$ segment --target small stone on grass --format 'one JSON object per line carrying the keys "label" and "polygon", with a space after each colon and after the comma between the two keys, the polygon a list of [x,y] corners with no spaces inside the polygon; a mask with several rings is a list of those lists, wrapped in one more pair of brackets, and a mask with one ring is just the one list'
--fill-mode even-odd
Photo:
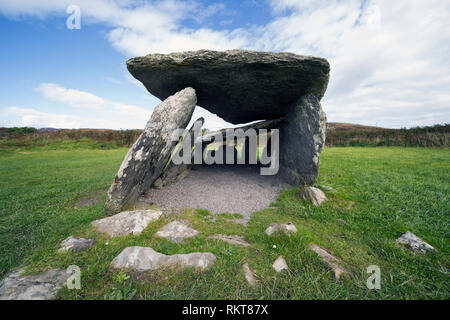
{"label": "small stone on grass", "polygon": [[409,231],[407,232],[397,239],[397,243],[404,246],[414,252],[419,252],[421,253],[434,252],[435,250],[436,249]]}
{"label": "small stone on grass", "polygon": [[284,270],[288,270],[288,268],[287,264],[285,260],[282,256],[279,256],[275,261],[273,264],[273,269],[278,273],[279,273]]}
{"label": "small stone on grass", "polygon": [[160,237],[165,238],[171,241],[179,243],[184,241],[184,239],[196,236],[199,232],[189,226],[189,224],[185,221],[179,220],[181,221],[174,221],[168,224],[159,230],[157,231],[156,235]]}

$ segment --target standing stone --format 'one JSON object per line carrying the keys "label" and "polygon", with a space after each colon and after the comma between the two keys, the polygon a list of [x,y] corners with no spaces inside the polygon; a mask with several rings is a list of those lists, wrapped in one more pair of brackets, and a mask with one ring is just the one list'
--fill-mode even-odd
{"label": "standing stone", "polygon": [[319,156],[325,143],[326,125],[326,117],[317,98],[311,94],[307,94],[300,99],[289,111],[283,123],[280,127],[280,172],[288,182],[294,185],[311,185],[317,180],[319,167]]}
{"label": "standing stone", "polygon": [[[192,155],[192,149],[190,153],[191,163],[189,164],[181,164],[177,165],[170,161],[168,165],[164,168],[162,176],[162,185],[165,186],[183,179],[187,175],[188,171],[192,166],[193,162]],[[197,119],[188,131],[190,138],[189,140],[185,135],[182,140],[179,146],[179,150],[174,151],[179,154],[180,158],[183,157],[183,147],[185,144],[191,147],[193,147],[195,143],[194,129],[199,127],[200,129],[204,123],[204,117],[199,117],[201,118]]]}
{"label": "standing stone", "polygon": [[175,129],[185,129],[191,118],[197,102],[196,91],[191,88],[185,88],[165,100],[155,108],[143,132],[128,152],[107,194],[107,198],[104,210],[106,214],[118,213],[125,205],[133,203],[138,197],[146,191],[161,174],[170,157],[172,151],[177,142],[172,140]]}

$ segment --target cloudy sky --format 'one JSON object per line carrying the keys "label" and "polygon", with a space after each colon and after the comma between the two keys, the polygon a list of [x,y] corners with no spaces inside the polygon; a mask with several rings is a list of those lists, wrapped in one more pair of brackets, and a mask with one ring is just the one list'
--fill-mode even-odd
{"label": "cloudy sky", "polygon": [[[71,128],[143,128],[153,109],[160,101],[148,93],[143,86],[127,73],[125,61],[129,58],[140,55],[202,49],[222,50],[240,48],[268,51],[287,51],[305,55],[319,56],[328,59],[331,65],[330,83],[322,104],[330,122],[347,122],[398,128],[450,122],[450,1],[442,0],[344,0],[234,0],[230,1],[170,0],[149,1],[137,0],[0,0],[0,126],[25,126]],[[81,29],[67,29],[68,9],[73,4],[81,9]],[[226,122],[198,107],[195,113],[206,117],[205,127],[212,129],[227,126]]]}

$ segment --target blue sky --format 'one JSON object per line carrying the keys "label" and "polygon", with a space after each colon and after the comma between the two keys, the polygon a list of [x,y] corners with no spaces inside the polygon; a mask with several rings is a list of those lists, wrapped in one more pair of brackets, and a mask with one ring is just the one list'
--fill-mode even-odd
{"label": "blue sky", "polygon": [[[240,48],[269,51],[288,51],[300,54],[320,56],[329,59],[332,68],[329,87],[321,103],[330,121],[348,122],[389,127],[407,127],[450,122],[450,2],[413,0],[392,2],[383,0],[363,1],[260,0],[228,1],[164,0],[154,1],[132,0],[51,0],[0,0],[0,126],[22,126],[80,128],[142,128],[159,102],[128,74],[125,63],[128,58],[144,54],[203,49],[222,50]],[[81,29],[68,30],[66,8],[74,3],[81,9]],[[206,118],[205,126],[212,129],[229,125],[201,108],[197,108],[194,117],[202,115]]]}

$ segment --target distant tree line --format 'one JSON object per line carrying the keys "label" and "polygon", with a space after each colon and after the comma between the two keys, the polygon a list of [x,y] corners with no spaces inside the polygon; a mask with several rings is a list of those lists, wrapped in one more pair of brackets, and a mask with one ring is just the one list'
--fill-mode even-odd
{"label": "distant tree line", "polygon": [[[62,147],[66,148],[75,145],[80,147],[99,148],[107,148],[130,147],[136,140],[142,132],[142,130],[79,129],[64,129],[46,128],[38,129],[30,127],[16,127],[12,128],[0,128],[0,149],[55,145],[54,148]],[[450,129],[450,124],[421,127],[394,129],[339,123],[327,123],[327,129],[326,146],[397,146],[420,147],[449,147]]]}

